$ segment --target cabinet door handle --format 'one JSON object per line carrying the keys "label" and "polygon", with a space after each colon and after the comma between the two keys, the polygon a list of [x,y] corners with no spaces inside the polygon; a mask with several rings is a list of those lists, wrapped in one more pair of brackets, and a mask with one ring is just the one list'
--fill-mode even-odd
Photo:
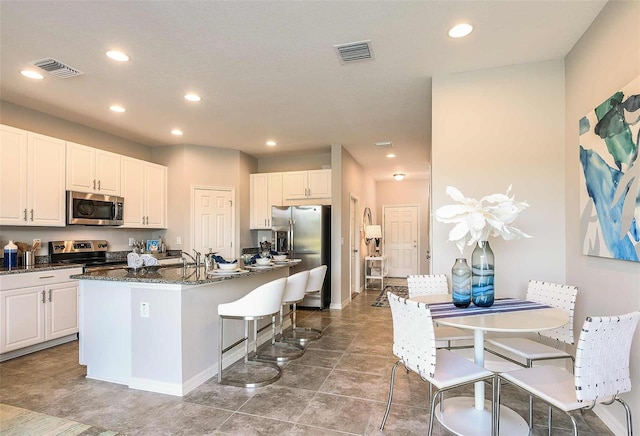
{"label": "cabinet door handle", "polygon": [[52,302],[52,291],[50,288],[48,291],[48,301],[51,302]]}
{"label": "cabinet door handle", "polygon": [[45,291],[43,291],[45,290],[41,291],[41,300],[43,304],[46,302],[45,299]]}
{"label": "cabinet door handle", "polygon": [[30,211],[30,220],[33,221],[34,217],[34,211],[32,208]]}
{"label": "cabinet door handle", "polygon": [[95,191],[96,187],[96,179],[93,179],[93,188]]}
{"label": "cabinet door handle", "polygon": [[38,278],[40,279],[46,279],[55,277],[52,275],[48,275],[50,276],[42,276]]}
{"label": "cabinet door handle", "polygon": [[101,182],[102,181],[98,180],[98,190],[101,190]]}
{"label": "cabinet door handle", "polygon": [[25,207],[24,212],[24,220],[26,223],[27,219],[27,210]]}

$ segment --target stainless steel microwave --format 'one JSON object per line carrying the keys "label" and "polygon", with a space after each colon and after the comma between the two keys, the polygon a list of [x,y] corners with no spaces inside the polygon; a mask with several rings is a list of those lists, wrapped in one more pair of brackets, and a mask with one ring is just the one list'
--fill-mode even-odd
{"label": "stainless steel microwave", "polygon": [[119,196],[79,192],[73,191],[67,191],[67,224],[72,225],[120,226],[124,223],[123,218],[124,198]]}

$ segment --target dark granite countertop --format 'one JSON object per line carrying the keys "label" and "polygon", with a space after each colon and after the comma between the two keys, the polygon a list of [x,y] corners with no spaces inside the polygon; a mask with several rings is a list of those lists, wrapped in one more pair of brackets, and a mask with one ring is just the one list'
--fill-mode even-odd
{"label": "dark granite countertop", "polygon": [[84,266],[81,264],[57,263],[38,263],[31,266],[19,266],[8,270],[0,269],[0,275],[19,274],[27,273],[40,272],[54,270],[76,268],[81,268]]}
{"label": "dark granite countertop", "polygon": [[70,276],[71,279],[148,283],[190,285],[199,285],[218,282],[252,275],[261,274],[271,271],[278,268],[288,268],[296,265],[299,261],[293,261],[282,264],[275,264],[271,268],[243,269],[239,272],[233,273],[205,273],[204,267],[196,268],[192,265],[185,269],[181,266],[164,266],[148,268],[143,267],[136,271],[130,268],[125,268],[79,274]]}

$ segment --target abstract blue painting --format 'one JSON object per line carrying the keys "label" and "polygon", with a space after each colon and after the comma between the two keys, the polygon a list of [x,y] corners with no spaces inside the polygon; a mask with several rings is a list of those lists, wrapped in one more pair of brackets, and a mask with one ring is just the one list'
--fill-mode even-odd
{"label": "abstract blue painting", "polygon": [[605,257],[640,262],[640,160],[638,156],[640,137],[640,76],[599,105],[579,121],[581,177],[580,184],[580,228],[583,254]]}

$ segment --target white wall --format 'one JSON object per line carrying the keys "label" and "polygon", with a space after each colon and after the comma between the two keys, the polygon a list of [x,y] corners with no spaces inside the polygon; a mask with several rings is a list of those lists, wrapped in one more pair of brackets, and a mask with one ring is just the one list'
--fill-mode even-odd
{"label": "white wall", "polygon": [[[588,315],[602,315],[621,314],[640,309],[640,263],[582,255],[579,231],[579,173],[581,169],[578,159],[578,121],[581,117],[640,74],[640,2],[610,1],[566,58],[566,114],[565,139],[566,241],[567,280],[579,287],[575,318],[581,322]],[[631,364],[632,391],[622,396],[633,411],[637,432],[640,418],[640,330],[637,329],[632,346]],[[597,408],[597,412],[618,435],[624,432],[624,416],[621,405]]]}
{"label": "white wall", "polygon": [[[169,167],[168,218],[168,230],[166,234],[166,240],[169,247],[190,251],[192,246],[191,221],[191,186],[204,186],[235,189],[235,233],[233,240],[236,256],[240,255],[241,241],[248,244],[252,241],[248,223],[249,207],[249,173],[255,170],[255,160],[236,150],[222,149],[189,145],[165,147],[154,150],[154,158],[157,162]],[[177,246],[176,242],[179,235],[182,239],[182,246]]]}
{"label": "white wall", "polygon": [[[350,254],[349,250],[350,224],[349,214],[350,210],[350,195],[358,197],[360,210],[357,214],[357,220],[361,222],[362,212],[366,206],[370,207],[374,214],[377,209],[375,187],[375,182],[366,173],[364,169],[351,155],[347,150],[340,146],[335,146],[335,154],[339,156],[339,167],[336,171],[336,165],[334,160],[332,185],[333,201],[332,211],[335,225],[332,229],[334,233],[332,240],[334,246],[331,254],[335,257],[332,261],[332,265],[337,265],[332,272],[332,276],[336,279],[336,287],[332,289],[332,308],[338,308],[346,306],[350,301],[350,277],[349,270]],[[361,287],[364,283],[364,257],[366,253],[365,245],[360,246],[360,279]],[[339,183],[338,187],[334,187],[333,183]]]}
{"label": "white wall", "polygon": [[[512,194],[520,201],[527,200],[531,206],[520,214],[514,225],[534,238],[508,241],[497,238],[490,238],[496,261],[496,297],[524,297],[528,280],[533,279],[555,282],[565,282],[565,256],[564,127],[564,70],[562,61],[544,62],[441,76],[433,79],[432,210],[454,202],[445,194],[446,185],[456,186],[465,196],[478,199],[486,195],[505,192],[509,185],[513,184]],[[461,255],[453,243],[448,241],[448,233],[453,225],[432,221],[433,228],[432,241],[433,271],[450,273],[454,260]],[[473,247],[466,247],[463,257],[470,258]]]}
{"label": "white wall", "polygon": [[258,169],[256,172],[262,173],[271,172],[298,171],[321,169],[325,165],[331,165],[331,151],[323,153],[310,153],[288,156],[263,157],[258,160]]}

